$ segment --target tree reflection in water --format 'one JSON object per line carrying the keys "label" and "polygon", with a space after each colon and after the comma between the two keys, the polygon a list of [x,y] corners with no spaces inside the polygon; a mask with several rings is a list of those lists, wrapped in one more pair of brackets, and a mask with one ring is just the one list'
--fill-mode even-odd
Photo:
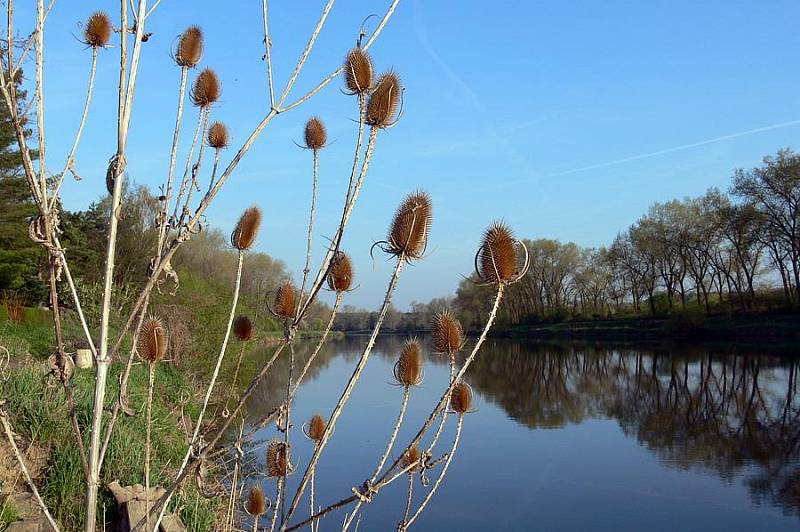
{"label": "tree reflection in water", "polygon": [[593,417],[604,417],[617,420],[625,434],[635,438],[668,465],[680,468],[701,468],[714,472],[726,480],[743,473],[755,503],[767,502],[783,507],[786,512],[800,516],[800,408],[797,397],[797,359],[755,354],[731,355],[710,350],[674,346],[667,350],[573,344],[569,345],[497,342],[487,346],[468,374],[468,380],[483,398],[502,407],[512,419],[532,429],[558,427]]}

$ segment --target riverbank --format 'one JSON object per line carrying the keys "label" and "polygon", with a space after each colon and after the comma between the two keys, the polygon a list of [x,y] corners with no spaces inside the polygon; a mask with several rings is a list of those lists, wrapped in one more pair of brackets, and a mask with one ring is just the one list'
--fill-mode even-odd
{"label": "riverbank", "polygon": [[491,337],[521,339],[572,339],[621,341],[658,340],[725,341],[736,340],[754,342],[785,343],[800,339],[800,313],[766,313],[762,314],[702,316],[704,315],[677,316],[668,318],[637,318],[606,320],[569,321],[494,328],[490,333]]}

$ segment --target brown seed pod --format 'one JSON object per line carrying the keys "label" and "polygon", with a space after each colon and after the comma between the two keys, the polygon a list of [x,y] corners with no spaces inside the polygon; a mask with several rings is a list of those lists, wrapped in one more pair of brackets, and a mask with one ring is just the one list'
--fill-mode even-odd
{"label": "brown seed pod", "polygon": [[415,339],[410,339],[405,342],[403,346],[398,360],[395,365],[393,370],[394,376],[398,383],[404,386],[414,386],[420,383],[423,377],[423,370],[422,349],[420,343]]}
{"label": "brown seed pod", "polygon": [[175,55],[175,61],[179,66],[193,68],[198,64],[201,58],[203,49],[203,34],[201,29],[196,26],[191,26],[182,33]]}
{"label": "brown seed pod", "polygon": [[253,326],[251,320],[246,316],[243,315],[236,318],[233,324],[233,332],[240,341],[245,342],[252,339],[253,331]]}
{"label": "brown seed pod", "polygon": [[393,124],[399,105],[402,89],[401,81],[395,73],[390,71],[382,75],[378,80],[374,90],[371,95],[367,104],[366,119],[366,123],[371,126],[381,128],[385,128]]}
{"label": "brown seed pod", "polygon": [[331,290],[340,293],[349,290],[352,284],[353,276],[353,269],[351,260],[347,254],[343,252],[337,252],[332,261],[327,279],[328,285]]}
{"label": "brown seed pod", "polygon": [[325,420],[320,414],[315,414],[310,420],[308,424],[307,435],[310,439],[317,443],[320,443],[322,439],[327,425]]}
{"label": "brown seed pod", "polygon": [[287,445],[283,442],[278,440],[272,440],[267,448],[266,457],[266,469],[268,477],[284,477],[293,470],[289,459]]}
{"label": "brown seed pod", "polygon": [[483,240],[476,259],[476,266],[477,272],[482,281],[495,284],[512,282],[519,273],[519,263],[517,242],[511,229],[502,222],[495,222],[484,233]]}
{"label": "brown seed pod", "polygon": [[229,135],[226,126],[221,122],[216,121],[209,128],[207,139],[208,145],[217,150],[227,148],[229,144]]}
{"label": "brown seed pod", "polygon": [[441,353],[454,353],[460,350],[464,342],[464,335],[462,327],[459,321],[448,311],[443,311],[434,316],[432,322],[432,336],[436,352]]}
{"label": "brown seed pod", "polygon": [[233,247],[241,251],[248,250],[253,244],[257,235],[261,222],[262,217],[260,209],[254,206],[244,211],[231,235],[231,243]]}
{"label": "brown seed pod", "polygon": [[140,357],[144,360],[150,363],[156,363],[163,359],[166,353],[167,347],[167,338],[166,329],[160,319],[154,316],[150,316],[142,326],[138,339],[137,346],[137,350]]}
{"label": "brown seed pod", "polygon": [[407,196],[399,206],[394,216],[389,233],[386,251],[397,256],[403,255],[411,260],[421,258],[425,251],[432,217],[432,207],[429,195],[421,190]]}
{"label": "brown seed pod", "polygon": [[267,510],[266,498],[261,487],[260,486],[252,487],[249,493],[245,508],[247,512],[250,516],[263,516]]}
{"label": "brown seed pod", "polygon": [[312,117],[306,122],[304,133],[306,147],[313,150],[319,150],[325,146],[327,139],[327,134],[326,129],[322,121],[316,117]]}
{"label": "brown seed pod", "polygon": [[465,382],[458,382],[453,388],[450,400],[450,404],[453,411],[459,414],[464,414],[470,412],[472,408],[472,388]]}
{"label": "brown seed pod", "polygon": [[348,90],[353,94],[365,93],[371,89],[374,73],[373,64],[371,58],[367,52],[360,48],[353,48],[347,55],[343,66],[345,79],[345,84]]}
{"label": "brown seed pod", "polygon": [[213,70],[206,68],[200,72],[194,83],[191,92],[191,97],[194,104],[199,107],[207,107],[213,104],[219,99],[221,92],[221,88],[219,80],[216,74]]}
{"label": "brown seed pod", "polygon": [[279,318],[286,319],[290,318],[294,315],[296,303],[296,290],[290,280],[287,280],[279,286],[275,294],[274,307],[273,311]]}
{"label": "brown seed pod", "polygon": [[420,458],[420,450],[416,444],[410,448],[405,451],[402,458],[401,463],[403,470],[413,464],[417,464],[415,466],[408,470],[409,474],[419,470],[418,462]]}
{"label": "brown seed pod", "polygon": [[109,16],[105,12],[99,11],[91,15],[86,24],[84,32],[84,37],[85,43],[95,48],[106,46],[110,39],[113,29]]}

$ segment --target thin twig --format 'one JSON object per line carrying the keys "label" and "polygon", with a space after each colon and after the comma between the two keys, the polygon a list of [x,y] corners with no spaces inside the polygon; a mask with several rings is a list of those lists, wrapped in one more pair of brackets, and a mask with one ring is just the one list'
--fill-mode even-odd
{"label": "thin twig", "polygon": [[262,2],[263,22],[264,32],[265,54],[267,65],[268,84],[270,100],[270,108],[274,110],[275,106],[274,88],[272,73],[271,48],[272,45],[268,27],[268,15],[267,0],[263,0]]}

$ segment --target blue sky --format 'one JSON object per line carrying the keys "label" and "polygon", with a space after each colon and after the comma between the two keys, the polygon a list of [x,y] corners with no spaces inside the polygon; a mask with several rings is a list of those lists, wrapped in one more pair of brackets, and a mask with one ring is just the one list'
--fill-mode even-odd
{"label": "blue sky", "polygon": [[[796,29],[800,5],[793,1],[531,2],[472,2],[403,0],[372,51],[378,71],[393,67],[405,81],[404,116],[396,128],[380,134],[371,169],[344,244],[355,260],[359,289],[348,296],[348,303],[374,309],[382,299],[391,264],[368,257],[371,244],[384,237],[394,209],[405,194],[420,187],[432,194],[435,213],[429,257],[404,272],[395,300],[398,306],[453,292],[462,276],[468,275],[482,230],[494,219],[504,218],[520,236],[556,238],[586,246],[604,245],[657,201],[703,193],[710,186],[727,187],[734,168],[756,166],[762,157],[786,146],[796,147],[800,128],[800,82],[797,65],[800,36]],[[207,35],[203,65],[216,69],[222,80],[224,96],[211,115],[231,128],[233,148],[222,159],[226,163],[268,109],[259,1],[163,1],[148,23],[154,34],[143,53],[129,145],[130,177],[155,189],[165,179],[180,73],[168,54],[178,34],[189,24],[199,24]],[[229,232],[243,208],[257,203],[266,215],[257,248],[285,261],[295,275],[302,269],[311,175],[311,154],[297,148],[306,118],[318,114],[327,124],[332,145],[320,154],[320,235],[333,235],[352,156],[357,114],[355,100],[341,93],[338,80],[305,105],[278,117],[260,137],[207,214],[211,224]],[[45,80],[48,168],[62,166],[82,110],[90,53],[79,41],[81,21],[97,8],[116,10],[115,2],[59,1],[48,19]],[[100,194],[107,160],[115,149],[117,48],[101,52],[95,98],[76,164],[84,182],[67,182],[63,195],[67,208],[83,208]],[[337,66],[356,39],[362,19],[370,13],[382,15],[388,0],[337,2],[293,93],[297,97]],[[271,2],[270,15],[276,84],[284,83],[318,17],[324,1]],[[34,13],[19,5],[17,27],[30,28]],[[198,114],[189,108],[184,125],[184,149]],[[323,238],[318,235],[315,256],[321,258]]]}

